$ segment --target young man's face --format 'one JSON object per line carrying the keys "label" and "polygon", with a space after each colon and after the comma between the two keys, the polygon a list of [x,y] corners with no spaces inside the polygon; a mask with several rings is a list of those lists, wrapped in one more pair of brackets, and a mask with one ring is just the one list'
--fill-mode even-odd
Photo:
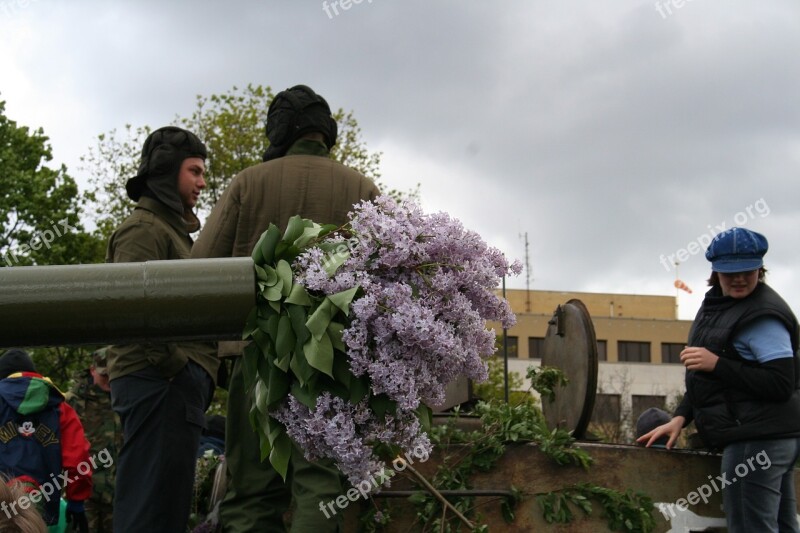
{"label": "young man's face", "polygon": [[183,160],[178,176],[178,192],[184,206],[189,209],[194,208],[199,198],[200,191],[206,187],[206,183],[204,180],[205,168],[204,159],[197,157],[191,157]]}

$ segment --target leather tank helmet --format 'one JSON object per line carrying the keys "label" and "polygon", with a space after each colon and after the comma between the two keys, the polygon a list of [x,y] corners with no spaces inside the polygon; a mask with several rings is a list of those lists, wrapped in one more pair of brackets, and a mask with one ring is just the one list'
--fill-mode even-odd
{"label": "leather tank helmet", "polygon": [[329,151],[335,144],[338,134],[337,122],[333,119],[329,105],[323,97],[315,93],[310,87],[303,85],[296,85],[277,94],[269,106],[265,130],[270,144],[263,156],[263,160],[267,161],[284,156],[295,141],[307,133],[318,132],[324,136],[326,145]]}
{"label": "leather tank helmet", "polygon": [[150,134],[143,145],[140,164],[137,175],[127,181],[126,190],[129,198],[137,202],[142,195],[154,197],[179,214],[183,214],[185,210],[179,194],[177,181],[179,171],[184,160],[191,157],[197,157],[205,160],[207,156],[206,146],[194,133],[171,125],[157,129]]}

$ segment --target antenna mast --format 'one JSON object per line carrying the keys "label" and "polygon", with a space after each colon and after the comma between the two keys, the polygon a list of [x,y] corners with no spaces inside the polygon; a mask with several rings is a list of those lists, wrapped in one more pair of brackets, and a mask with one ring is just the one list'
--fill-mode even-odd
{"label": "antenna mast", "polygon": [[526,231],[524,234],[525,252],[525,262],[526,284],[526,296],[525,311],[530,314],[531,310],[530,285],[529,249],[528,234]]}

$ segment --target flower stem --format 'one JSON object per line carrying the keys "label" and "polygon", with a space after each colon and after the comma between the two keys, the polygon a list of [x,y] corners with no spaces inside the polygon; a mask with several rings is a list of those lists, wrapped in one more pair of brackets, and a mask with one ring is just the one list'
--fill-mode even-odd
{"label": "flower stem", "polygon": [[404,463],[406,467],[419,482],[436,498],[448,509],[450,509],[470,530],[474,530],[475,526],[457,509],[423,476],[402,458],[398,456],[398,459]]}

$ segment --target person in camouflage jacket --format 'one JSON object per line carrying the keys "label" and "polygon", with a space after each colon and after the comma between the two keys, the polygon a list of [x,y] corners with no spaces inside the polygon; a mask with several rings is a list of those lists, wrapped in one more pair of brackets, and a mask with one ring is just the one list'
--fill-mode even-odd
{"label": "person in camouflage jacket", "polygon": [[[92,353],[93,363],[87,370],[76,373],[72,387],[66,396],[66,401],[75,410],[82,422],[86,436],[90,443],[90,455],[95,456],[104,449],[114,461],[122,444],[122,430],[119,418],[112,409],[105,347]],[[93,472],[93,492],[85,504],[90,530],[95,533],[113,533],[112,516],[115,476],[115,467],[112,462],[107,468],[98,469]]]}

